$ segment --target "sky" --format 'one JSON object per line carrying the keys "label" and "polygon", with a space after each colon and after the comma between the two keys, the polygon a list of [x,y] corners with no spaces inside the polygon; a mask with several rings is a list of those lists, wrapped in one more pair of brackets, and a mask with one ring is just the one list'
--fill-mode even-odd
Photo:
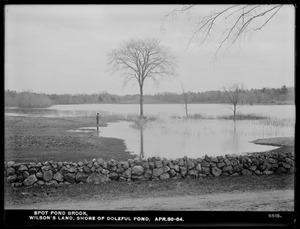
{"label": "sky", "polygon": [[158,86],[150,81],[145,81],[144,94],[153,94],[167,92],[182,93],[181,81],[186,91],[199,92],[213,90],[217,90],[235,83],[243,83],[246,89],[269,87],[294,86],[295,50],[294,19],[295,10],[293,5],[286,5],[272,18],[264,29],[244,38],[230,48],[225,48],[215,57],[215,44],[212,39],[200,46],[196,41],[187,46],[194,30],[194,24],[198,17],[228,6],[216,5],[197,5],[190,14],[180,14],[166,19],[165,15],[182,6],[178,5],[5,5],[5,89],[20,91],[28,90],[40,93],[55,94],[75,94],[82,93],[87,94],[105,92],[121,95],[128,94],[139,94],[139,88],[137,82],[132,81],[125,85],[121,72],[115,73],[108,71],[107,58],[108,53],[118,48],[121,43],[131,38],[144,39],[152,38],[159,39],[162,45],[168,46],[177,59],[177,67],[175,76],[162,79]]}

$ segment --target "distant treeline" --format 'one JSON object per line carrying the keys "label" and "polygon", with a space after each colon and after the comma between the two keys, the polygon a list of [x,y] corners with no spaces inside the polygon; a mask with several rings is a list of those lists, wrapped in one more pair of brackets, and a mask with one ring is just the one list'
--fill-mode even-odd
{"label": "distant treeline", "polygon": [[[139,103],[139,94],[119,96],[121,95],[115,95],[105,92],[89,94],[77,94],[73,95],[69,94],[44,94],[25,91],[27,92],[18,92],[10,90],[5,90],[5,106],[9,107],[32,108],[40,108],[47,107],[58,104],[82,104],[105,103]],[[241,101],[241,104],[294,104],[294,87],[289,87],[283,86],[280,88],[268,88],[244,90]],[[191,92],[186,92],[188,103],[228,103],[227,97],[225,92],[218,90],[219,91]],[[184,103],[184,98],[183,94],[165,92],[153,95],[144,95],[144,103]]]}

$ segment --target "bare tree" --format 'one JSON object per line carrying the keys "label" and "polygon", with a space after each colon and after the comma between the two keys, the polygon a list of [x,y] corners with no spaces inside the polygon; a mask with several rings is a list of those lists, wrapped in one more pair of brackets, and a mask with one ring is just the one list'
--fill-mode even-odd
{"label": "bare tree", "polygon": [[132,79],[137,81],[139,86],[140,92],[140,118],[144,117],[143,116],[143,87],[146,79],[151,79],[154,83],[158,83],[160,77],[170,76],[174,74],[176,65],[175,58],[167,47],[161,45],[157,39],[149,39],[145,40],[130,39],[130,40],[122,43],[119,48],[116,49],[109,53],[108,58],[108,63],[111,68],[116,71],[121,71],[126,83]]}
{"label": "bare tree", "polygon": [[189,100],[188,102],[188,97],[187,93],[186,93],[184,88],[182,82],[180,81],[183,93],[184,103],[185,108],[186,118],[189,118],[188,111],[188,104]]}
{"label": "bare tree", "polygon": [[225,93],[227,97],[229,104],[230,102],[233,106],[233,109],[231,106],[230,108],[233,112],[233,117],[235,122],[236,118],[236,113],[238,104],[240,103],[242,98],[242,94],[244,93],[244,85],[242,84],[234,84],[232,85],[227,87],[223,87],[222,89]]}
{"label": "bare tree", "polygon": [[[189,44],[195,40],[197,40],[202,45],[209,38],[213,37],[217,39],[217,47],[215,55],[226,45],[230,47],[244,34],[248,32],[255,32],[263,29],[279,11],[285,5],[262,5],[234,5],[226,6],[222,9],[205,15],[198,15],[194,17],[194,30],[189,40]],[[190,15],[195,8],[200,8],[202,5],[185,5],[180,8],[174,10],[165,16],[165,20],[167,18],[174,17],[179,14],[186,13]]]}

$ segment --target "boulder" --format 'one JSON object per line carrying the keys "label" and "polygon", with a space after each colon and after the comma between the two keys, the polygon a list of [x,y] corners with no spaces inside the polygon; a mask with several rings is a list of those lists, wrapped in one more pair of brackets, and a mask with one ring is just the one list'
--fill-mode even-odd
{"label": "boulder", "polygon": [[168,166],[170,169],[174,169],[174,165],[171,161],[170,163],[169,161]]}
{"label": "boulder", "polygon": [[7,164],[8,167],[10,167],[14,165],[14,161],[8,161]]}
{"label": "boulder", "polygon": [[15,175],[8,176],[6,180],[7,180],[7,184],[8,182],[9,184],[15,182],[16,181],[18,177],[17,174],[13,174]]}
{"label": "boulder", "polygon": [[222,172],[222,170],[216,167],[213,167],[212,170],[212,174],[215,176],[220,176]]}
{"label": "boulder", "polygon": [[148,162],[151,169],[152,167],[152,169],[155,168],[155,163],[153,161],[149,161],[151,162]]}
{"label": "boulder", "polygon": [[179,165],[175,164],[177,165],[174,165],[174,170],[178,172],[180,171],[180,169]]}
{"label": "boulder", "polygon": [[101,173],[105,175],[109,174],[110,171],[106,169],[102,169],[101,172]]}
{"label": "boulder", "polygon": [[111,172],[109,175],[109,179],[113,180],[117,180],[119,178],[119,174],[115,172]]}
{"label": "boulder", "polygon": [[210,165],[210,163],[205,160],[202,160],[201,165],[203,167],[209,167]]}
{"label": "boulder", "polygon": [[101,166],[106,169],[107,167],[107,162],[105,161],[101,158],[100,157],[97,161],[97,163]]}
{"label": "boulder", "polygon": [[187,172],[187,168],[182,166],[180,168],[180,172],[183,177],[186,176]]}
{"label": "boulder", "polygon": [[169,172],[170,176],[173,177],[177,174],[175,170],[173,169],[172,168]]}
{"label": "boulder", "polygon": [[211,157],[210,161],[211,159],[211,162],[216,163],[218,163],[219,162],[217,158],[215,157]]}
{"label": "boulder", "polygon": [[124,171],[124,169],[122,167],[118,167],[120,168],[117,168],[116,172],[119,173],[123,173]]}
{"label": "boulder", "polygon": [[29,174],[32,175],[30,174],[34,174],[38,171],[34,168],[30,168],[28,171]]}
{"label": "boulder", "polygon": [[38,180],[34,174],[31,175],[23,181],[23,183],[25,186],[29,186],[33,184]]}
{"label": "boulder", "polygon": [[64,179],[63,175],[59,172],[58,172],[53,175],[53,179],[58,180],[56,181],[62,182]]}
{"label": "boulder", "polygon": [[210,168],[208,167],[202,167],[202,172],[205,174],[210,174]]}
{"label": "boulder", "polygon": [[243,175],[251,175],[252,173],[252,172],[246,169],[243,169],[242,172]]}
{"label": "boulder", "polygon": [[6,174],[8,175],[12,175],[15,174],[15,169],[11,167],[8,167],[6,170]]}
{"label": "boulder", "polygon": [[291,158],[287,158],[285,159],[287,163],[288,163],[292,166],[294,166],[294,160],[290,159]]}
{"label": "boulder", "polygon": [[227,166],[223,167],[222,171],[224,172],[228,172],[232,170],[233,169],[231,165],[229,166]]}
{"label": "boulder", "polygon": [[150,179],[152,176],[152,170],[151,169],[147,169],[144,174],[144,176],[146,179]]}
{"label": "boulder", "polygon": [[71,167],[66,170],[71,173],[76,173],[78,169],[76,168],[78,167],[73,166],[69,166]]}
{"label": "boulder", "polygon": [[12,183],[11,186],[17,188],[22,186],[22,183],[16,182],[18,183]]}
{"label": "boulder", "polygon": [[150,167],[150,166],[148,162],[144,162],[143,161],[142,166],[144,169],[149,169]]}
{"label": "boulder", "polygon": [[290,164],[283,162],[282,165],[285,169],[288,169],[292,166]]}
{"label": "boulder", "polygon": [[202,170],[201,164],[199,163],[197,164],[195,169],[199,172],[203,171]]}
{"label": "boulder", "polygon": [[155,164],[156,168],[160,168],[164,166],[163,165],[162,161],[158,160],[160,161],[155,161]]}
{"label": "boulder", "polygon": [[65,182],[72,183],[74,183],[76,178],[76,175],[73,173],[66,173],[64,176],[64,178]]}
{"label": "boulder", "polygon": [[168,173],[164,173],[159,176],[159,177],[161,180],[165,180],[170,178],[170,175]]}
{"label": "boulder", "polygon": [[257,166],[253,165],[249,168],[251,171],[255,171],[257,168]]}
{"label": "boulder", "polygon": [[42,172],[46,171],[51,170],[51,166],[49,165],[45,165],[47,166],[42,166],[41,170],[42,168]]}
{"label": "boulder", "polygon": [[24,171],[23,173],[23,177],[25,180],[28,176],[29,178],[29,174],[30,175],[28,171]]}
{"label": "boulder", "polygon": [[21,164],[18,170],[20,171],[24,171],[28,170],[27,166],[22,164]]}
{"label": "boulder", "polygon": [[268,158],[268,162],[272,164],[276,163],[277,161],[273,158]]}
{"label": "boulder", "polygon": [[180,166],[184,166],[185,164],[185,163],[184,159],[180,158],[178,162],[179,167]]}
{"label": "boulder", "polygon": [[189,170],[190,170],[195,167],[195,163],[194,165],[193,161],[189,161],[191,160],[187,161],[187,166]]}
{"label": "boulder", "polygon": [[231,163],[229,159],[227,157],[224,161],[227,166],[231,165]]}
{"label": "boulder", "polygon": [[101,183],[105,183],[109,181],[110,179],[109,180],[108,176],[100,174],[94,173],[93,173],[87,178],[86,182],[89,183],[97,184]]}
{"label": "boulder", "polygon": [[86,165],[86,166],[83,167],[83,171],[86,173],[90,173],[91,172],[91,168],[90,167]]}
{"label": "boulder", "polygon": [[198,172],[195,170],[193,169],[188,171],[188,176],[192,177],[193,178],[197,178],[198,176]]}
{"label": "boulder", "polygon": [[144,168],[142,166],[138,165],[132,167],[132,172],[131,170],[132,175],[138,175],[138,176],[143,174],[144,172]]}
{"label": "boulder", "polygon": [[163,165],[163,169],[164,173],[166,173],[171,169],[169,167],[165,165],[164,167]]}
{"label": "boulder", "polygon": [[42,178],[43,177],[43,173],[41,172],[37,172],[36,175],[37,178]]}
{"label": "boulder", "polygon": [[151,174],[155,177],[157,177],[164,173],[164,172],[163,168],[156,168],[154,169],[153,170],[153,174]]}
{"label": "boulder", "polygon": [[126,170],[129,168],[129,163],[128,162],[124,162],[122,165],[122,167],[125,171]]}
{"label": "boulder", "polygon": [[269,171],[267,170],[262,173],[266,175],[273,174],[273,171]]}
{"label": "boulder", "polygon": [[239,172],[243,170],[243,165],[241,164],[237,164],[239,165],[234,166],[233,170],[236,172]]}
{"label": "boulder", "polygon": [[81,182],[85,183],[88,177],[88,175],[82,172],[78,172],[75,177],[76,182],[80,183]]}
{"label": "boulder", "polygon": [[44,171],[43,176],[43,178],[46,182],[52,179],[53,178],[53,174],[52,170],[46,170],[48,171]]}
{"label": "boulder", "polygon": [[282,174],[280,173],[286,173],[286,169],[282,167],[279,167],[276,171],[276,173]]}
{"label": "boulder", "polygon": [[131,168],[129,168],[121,175],[126,178],[130,178],[131,176]]}

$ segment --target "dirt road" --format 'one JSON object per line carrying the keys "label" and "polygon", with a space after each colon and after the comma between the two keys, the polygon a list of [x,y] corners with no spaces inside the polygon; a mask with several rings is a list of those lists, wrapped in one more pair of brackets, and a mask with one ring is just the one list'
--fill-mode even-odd
{"label": "dirt road", "polygon": [[78,210],[76,209],[85,210],[170,210],[175,210],[182,211],[186,210],[191,211],[294,211],[294,190],[290,189],[286,190],[255,191],[224,193],[199,195],[150,198],[130,198],[119,200],[115,200],[97,201],[97,199],[85,201],[63,202],[57,202],[42,204],[21,205],[15,206],[5,206],[5,209],[50,209]]}

